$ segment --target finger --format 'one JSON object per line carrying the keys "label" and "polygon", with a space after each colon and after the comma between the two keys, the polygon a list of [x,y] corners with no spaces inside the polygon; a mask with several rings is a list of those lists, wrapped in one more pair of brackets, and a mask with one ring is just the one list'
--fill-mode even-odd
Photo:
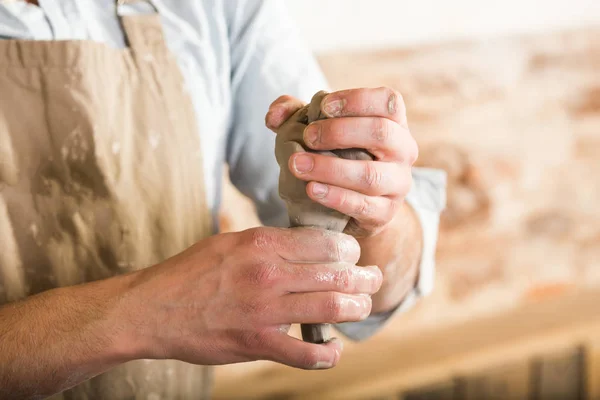
{"label": "finger", "polygon": [[310,198],[317,202],[351,217],[358,221],[362,227],[372,230],[386,225],[394,218],[396,207],[396,200],[383,196],[369,196],[350,190],[317,182],[310,182],[307,186],[307,193]]}
{"label": "finger", "polygon": [[405,164],[375,161],[349,160],[306,152],[293,154],[289,161],[289,167],[294,176],[304,181],[315,181],[356,191],[371,196],[379,196],[386,195],[394,197],[403,196],[407,193],[410,186],[410,167]]}
{"label": "finger", "polygon": [[382,117],[390,119],[402,125],[407,126],[406,111],[403,99],[399,92],[390,88],[384,87],[380,88],[366,88],[346,90],[332,93],[326,96],[321,103],[321,107],[325,115],[329,117]]}
{"label": "finger", "polygon": [[356,264],[360,256],[360,247],[355,238],[346,234],[319,229],[309,228],[293,228],[289,229],[277,228],[257,228],[246,231],[252,245],[262,251],[274,251],[283,259],[290,262],[321,263],[343,262]]}
{"label": "finger", "polygon": [[377,292],[381,286],[383,278],[380,269],[375,266],[361,267],[348,263],[339,263],[335,264],[322,264],[312,265],[300,264],[290,265],[281,281],[281,286],[284,291],[293,293],[306,292],[337,292],[349,294],[373,294]]}
{"label": "finger", "polygon": [[306,104],[301,101],[291,96],[281,96],[271,104],[265,118],[265,122],[267,127],[272,130],[277,129],[296,112]]}
{"label": "finger", "polygon": [[268,352],[264,358],[268,360],[276,362],[297,368],[313,370],[318,369],[326,369],[334,367],[339,362],[343,349],[343,345],[341,340],[335,338],[323,344],[315,344],[307,343],[295,338],[279,332],[275,332],[269,337]]}
{"label": "finger", "polygon": [[272,323],[276,324],[297,323],[332,323],[354,322],[366,319],[371,313],[372,302],[370,296],[359,294],[357,295],[345,294],[337,292],[315,292],[311,293],[292,293],[285,295],[280,298],[279,307],[273,308],[271,312]]}
{"label": "finger", "polygon": [[357,148],[365,149],[379,160],[406,162],[412,164],[416,159],[418,150],[415,142],[408,129],[386,118],[372,117],[351,117],[347,118],[334,118],[317,121],[307,126],[303,135],[304,142],[311,148],[317,150],[327,150]]}

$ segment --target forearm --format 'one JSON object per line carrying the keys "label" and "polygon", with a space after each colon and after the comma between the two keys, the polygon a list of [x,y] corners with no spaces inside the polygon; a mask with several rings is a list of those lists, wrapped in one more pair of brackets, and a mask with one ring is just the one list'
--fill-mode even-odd
{"label": "forearm", "polygon": [[384,276],[383,284],[379,292],[372,296],[373,304],[372,313],[381,313],[395,308],[415,286],[418,276],[422,247],[422,233],[419,220],[410,206],[405,201],[395,218],[384,231],[374,236],[358,239],[362,250],[361,257],[359,261],[359,265],[378,265]]}
{"label": "forearm", "polygon": [[52,290],[0,308],[0,398],[34,398],[45,397],[64,390],[133,358],[135,350],[124,320],[123,300],[133,276],[127,275],[93,283]]}

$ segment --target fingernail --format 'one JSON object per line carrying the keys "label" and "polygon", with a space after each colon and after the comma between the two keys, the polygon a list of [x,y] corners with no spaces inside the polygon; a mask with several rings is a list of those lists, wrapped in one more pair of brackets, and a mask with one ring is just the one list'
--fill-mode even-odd
{"label": "fingernail", "polygon": [[370,316],[371,312],[372,311],[369,310],[365,311],[361,316],[361,320],[365,320],[366,319]]}
{"label": "fingernail", "polygon": [[312,192],[315,197],[320,198],[325,198],[328,192],[328,186],[320,183],[315,182],[312,187]]}
{"label": "fingernail", "polygon": [[363,301],[364,302],[363,306],[365,307],[364,310],[363,314],[361,315],[361,319],[363,320],[369,317],[371,313],[371,302],[372,304],[371,296],[366,296]]}
{"label": "fingernail", "polygon": [[313,157],[307,154],[300,154],[294,157],[293,163],[294,169],[299,173],[305,173],[310,172],[313,168],[314,164]]}
{"label": "fingernail", "polygon": [[382,274],[380,269],[376,266],[369,266],[361,268],[361,274],[364,278],[372,281],[376,281],[380,280]]}
{"label": "fingernail", "polygon": [[367,279],[373,279],[378,277],[378,269],[375,268],[377,267],[369,266],[365,266],[360,268],[359,273],[361,276]]}
{"label": "fingernail", "polygon": [[388,110],[389,114],[394,115],[395,115],[396,111],[396,104],[397,100],[396,95],[395,93],[392,93],[389,98],[388,101]]}
{"label": "fingernail", "polygon": [[341,352],[343,351],[344,345],[343,341],[337,338],[333,338],[332,337],[331,342],[335,342],[339,347],[338,349],[335,349],[335,354],[334,365],[338,364],[341,358]]}
{"label": "fingernail", "polygon": [[323,107],[323,111],[330,117],[336,117],[340,116],[346,104],[346,99],[334,99],[336,98],[331,99],[327,98],[325,103]]}
{"label": "fingernail", "polygon": [[344,345],[344,341],[336,337],[332,337],[328,342],[333,342],[338,344],[340,348],[339,350],[343,351]]}
{"label": "fingernail", "polygon": [[304,134],[304,139],[305,143],[310,144],[312,148],[319,140],[321,132],[321,125],[319,124],[311,124],[305,129]]}
{"label": "fingernail", "polygon": [[348,307],[352,307],[352,311],[356,311],[360,312],[360,320],[364,320],[370,315],[371,311],[371,296],[367,294],[359,294],[361,300],[353,300],[353,305]]}
{"label": "fingernail", "polygon": [[312,369],[325,369],[332,368],[333,364],[330,362],[324,361],[320,361],[313,365]]}
{"label": "fingernail", "polygon": [[358,296],[360,298],[356,298],[357,296],[348,296],[343,298],[341,302],[342,308],[344,308],[349,315],[357,315],[358,313],[360,319],[366,318],[370,313],[370,311],[367,303],[371,300],[367,297],[362,296]]}

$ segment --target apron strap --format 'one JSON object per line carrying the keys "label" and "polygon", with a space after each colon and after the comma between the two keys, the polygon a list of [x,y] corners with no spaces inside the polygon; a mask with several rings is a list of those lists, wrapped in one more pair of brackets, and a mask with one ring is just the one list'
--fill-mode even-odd
{"label": "apron strap", "polygon": [[[116,0],[117,14],[124,33],[126,43],[135,53],[143,55],[145,54],[149,55],[164,52],[167,48],[165,39],[157,8],[151,0]],[[155,12],[150,14],[122,15],[118,14],[118,6],[126,4],[134,4],[137,3],[145,3],[151,5]]]}

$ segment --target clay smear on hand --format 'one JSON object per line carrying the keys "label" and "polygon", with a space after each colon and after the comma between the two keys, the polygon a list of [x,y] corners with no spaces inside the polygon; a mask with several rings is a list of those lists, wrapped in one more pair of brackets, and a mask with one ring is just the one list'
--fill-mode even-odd
{"label": "clay smear on hand", "polygon": [[309,198],[306,192],[307,183],[295,177],[288,168],[288,161],[292,154],[300,152],[308,152],[347,159],[364,160],[371,160],[372,156],[366,151],[359,149],[343,149],[328,151],[316,151],[309,148],[303,140],[303,132],[307,125],[318,120],[327,118],[322,111],[321,103],[328,93],[321,91],[314,95],[310,103],[299,110],[276,130],[277,134],[275,152],[277,160],[280,166],[279,193],[281,198],[286,202],[291,226],[311,226],[341,232],[345,229],[350,217],[315,202]]}

